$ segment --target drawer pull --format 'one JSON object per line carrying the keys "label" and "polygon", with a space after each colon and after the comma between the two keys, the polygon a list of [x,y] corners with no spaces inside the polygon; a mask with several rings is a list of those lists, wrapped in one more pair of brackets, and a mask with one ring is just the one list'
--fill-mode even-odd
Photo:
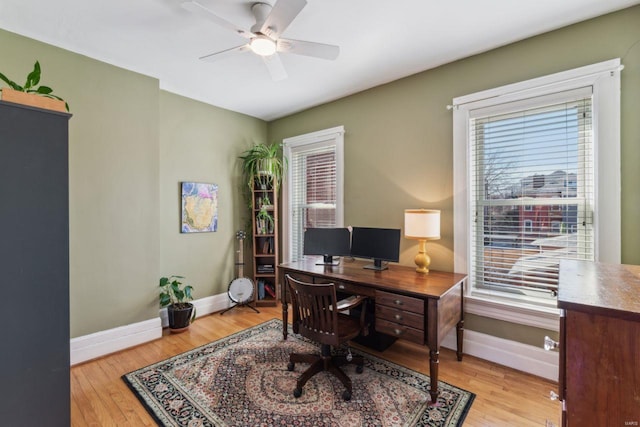
{"label": "drawer pull", "polygon": [[403,305],[403,301],[398,299],[396,299],[395,301],[394,299],[394,304],[397,305]]}
{"label": "drawer pull", "polygon": [[546,335],[544,338],[544,349],[547,351],[553,351],[551,350],[557,351],[559,347],[559,342],[555,341]]}
{"label": "drawer pull", "polygon": [[559,395],[553,391],[550,391],[550,395],[549,393],[550,399],[554,401],[559,400]]}
{"label": "drawer pull", "polygon": [[395,335],[399,335],[398,336],[402,334],[403,332],[402,330],[395,328],[397,329],[394,329],[394,330]]}
{"label": "drawer pull", "polygon": [[398,314],[395,314],[394,318],[397,320],[401,320],[403,319],[402,315]]}
{"label": "drawer pull", "polygon": [[344,290],[345,289],[345,285],[344,284],[340,284],[339,286],[338,284],[338,289]]}

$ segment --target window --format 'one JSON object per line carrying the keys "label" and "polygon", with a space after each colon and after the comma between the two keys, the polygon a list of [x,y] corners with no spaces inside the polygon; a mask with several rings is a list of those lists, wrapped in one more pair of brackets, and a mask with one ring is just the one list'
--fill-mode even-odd
{"label": "window", "polygon": [[467,287],[468,311],[501,319],[539,326],[557,329],[554,317],[536,313],[555,314],[559,259],[568,258],[620,262],[619,135],[619,59],[618,59],[454,99],[454,236],[455,270],[468,273],[471,285]]}
{"label": "window", "polygon": [[523,231],[526,233],[529,233],[533,231],[533,221],[531,220],[524,220],[523,223],[524,223],[524,227]]}
{"label": "window", "polygon": [[[474,255],[470,261],[470,274],[476,290],[511,293],[515,296],[554,297],[557,291],[559,258],[594,260],[592,223],[593,201],[593,150],[591,102],[592,87],[473,109],[469,114],[469,140],[471,172],[470,195],[472,214],[476,219],[471,224],[471,244],[474,248]],[[560,231],[563,216],[569,225],[580,224],[579,232],[571,234]],[[558,209],[560,201],[565,202],[566,214]],[[568,183],[575,182],[580,184],[572,188]]]}
{"label": "window", "polygon": [[303,253],[303,233],[306,228],[315,227],[343,227],[343,126],[290,138],[284,139],[284,152],[288,162],[288,172],[283,188],[283,235],[284,239],[283,256],[286,261],[293,261],[301,258]]}

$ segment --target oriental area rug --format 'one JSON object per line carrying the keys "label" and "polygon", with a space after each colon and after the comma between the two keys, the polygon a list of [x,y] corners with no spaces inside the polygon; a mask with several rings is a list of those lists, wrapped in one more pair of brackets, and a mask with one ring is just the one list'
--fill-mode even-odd
{"label": "oriental area rug", "polygon": [[350,402],[342,399],[343,385],[332,375],[326,372],[317,374],[304,386],[302,396],[296,399],[293,395],[297,377],[309,365],[297,363],[293,372],[287,370],[288,357],[290,353],[318,352],[320,345],[290,332],[287,340],[283,340],[281,320],[274,319],[160,362],[124,375],[123,379],[157,422],[164,426],[306,426],[310,427],[323,426],[343,427],[360,426],[461,426],[474,398],[474,394],[443,382],[439,382],[440,395],[436,405],[428,405],[430,377],[363,352],[351,351],[365,356],[364,373],[356,374],[353,364],[342,368],[353,381],[353,393]]}

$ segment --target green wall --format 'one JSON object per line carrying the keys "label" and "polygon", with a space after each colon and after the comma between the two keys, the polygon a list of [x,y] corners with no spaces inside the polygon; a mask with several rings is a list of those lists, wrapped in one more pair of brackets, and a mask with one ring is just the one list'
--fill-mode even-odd
{"label": "green wall", "polygon": [[[433,269],[453,270],[453,180],[452,113],[445,108],[456,97],[618,57],[625,66],[622,76],[622,262],[640,265],[640,217],[637,212],[640,202],[640,119],[640,5],[484,53],[433,69],[274,121],[269,124],[269,140],[273,141],[339,125],[345,125],[345,225],[402,227],[404,208],[424,207],[442,210],[442,240],[427,242]],[[465,328],[539,346],[542,335],[549,332],[512,323],[468,315]],[[415,242],[403,239],[400,263],[412,266],[417,247]]]}
{"label": "green wall", "polygon": [[[245,184],[242,178],[238,157],[240,153],[255,143],[265,141],[267,122],[208,105],[166,92],[161,92],[160,99],[160,242],[160,262],[162,275],[183,275],[196,287],[195,298],[226,292],[229,283],[235,276],[235,258],[237,247],[236,230],[244,229],[247,213],[242,191]],[[180,184],[183,180],[218,184],[218,231],[214,233],[180,234]]]}
{"label": "green wall", "polygon": [[[196,299],[224,293],[233,274],[235,233],[241,223],[244,204],[237,195],[241,186],[237,156],[254,141],[264,141],[267,126],[264,121],[203,104],[161,91],[158,80],[0,30],[1,72],[21,84],[37,58],[43,67],[43,81],[69,102],[73,116],[70,122],[70,302],[71,338],[151,319],[158,316],[158,278],[164,275],[181,274],[194,286]],[[219,185],[219,232],[181,235],[179,231],[180,211],[179,182],[185,180],[211,182]]]}
{"label": "green wall", "polygon": [[[427,243],[434,269],[453,270],[452,115],[445,107],[455,97],[620,56],[626,69],[622,72],[622,262],[640,265],[640,217],[636,216],[640,200],[640,95],[640,6],[624,10],[443,66],[269,123],[161,91],[157,80],[0,30],[0,71],[21,82],[37,59],[42,63],[44,82],[69,101],[73,115],[70,125],[70,263],[71,337],[75,337],[157,317],[157,280],[161,275],[181,274],[194,286],[196,299],[225,292],[233,273],[236,230],[242,228],[245,214],[237,156],[254,142],[276,140],[339,125],[345,125],[346,184],[346,224],[402,227],[403,210],[412,206],[442,209],[442,240]],[[179,182],[186,180],[211,182],[219,185],[219,232],[180,235]],[[544,331],[469,315],[466,328],[537,345]],[[412,265],[415,243],[402,239],[401,264]]]}

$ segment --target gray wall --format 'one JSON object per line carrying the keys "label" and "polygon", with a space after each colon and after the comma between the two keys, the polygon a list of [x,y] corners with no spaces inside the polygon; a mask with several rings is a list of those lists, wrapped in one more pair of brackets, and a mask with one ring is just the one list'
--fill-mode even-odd
{"label": "gray wall", "polygon": [[[631,8],[516,43],[427,71],[269,123],[269,140],[276,140],[339,125],[345,125],[345,223],[353,225],[402,227],[404,209],[418,207],[442,209],[441,240],[427,242],[427,249],[432,259],[432,269],[453,270],[453,200],[452,113],[444,108],[456,97],[609,59],[620,57],[625,66],[622,79],[622,262],[640,265],[640,217],[638,211],[640,198],[640,113],[640,6]],[[466,322],[466,328],[539,346],[546,331],[469,315]],[[412,265],[417,248],[415,241],[402,240],[401,264]]]}

